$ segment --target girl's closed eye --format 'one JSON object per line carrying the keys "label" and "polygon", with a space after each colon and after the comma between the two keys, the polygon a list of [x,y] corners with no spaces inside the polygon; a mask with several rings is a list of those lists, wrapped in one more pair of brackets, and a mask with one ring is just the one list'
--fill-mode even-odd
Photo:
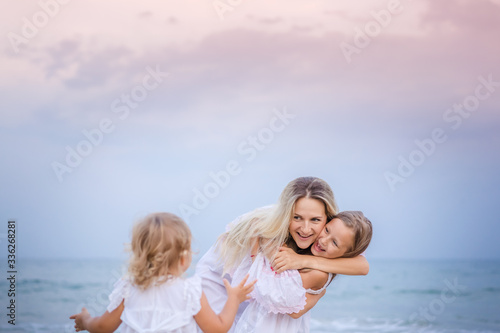
{"label": "girl's closed eye", "polygon": [[[336,239],[332,239],[332,243],[337,247],[338,247],[338,245],[336,241],[334,240]],[[329,232],[328,227],[325,227],[325,233],[328,234],[330,233],[330,230]]]}

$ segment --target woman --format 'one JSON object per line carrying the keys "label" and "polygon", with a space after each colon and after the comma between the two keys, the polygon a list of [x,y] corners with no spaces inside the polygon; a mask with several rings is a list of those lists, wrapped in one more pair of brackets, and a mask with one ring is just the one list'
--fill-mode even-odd
{"label": "woman", "polygon": [[[223,283],[223,278],[231,279],[230,273],[249,256],[258,238],[261,251],[271,261],[276,258],[281,269],[286,268],[287,251],[281,251],[281,257],[274,258],[279,249],[285,242],[292,249],[300,252],[309,248],[314,242],[323,229],[326,223],[339,213],[331,187],[324,181],[314,177],[302,177],[294,180],[285,187],[276,205],[257,209],[240,217],[228,226],[227,230],[200,260],[197,265],[196,272],[202,279],[202,287],[212,308],[217,312],[221,311],[227,297]],[[354,258],[326,259],[327,263],[316,257],[310,257],[305,260],[308,266],[312,268],[321,267],[325,272],[349,275],[366,275],[368,271],[368,263],[362,255]],[[306,207],[301,211],[295,212],[297,204],[301,198],[310,199],[324,207],[322,214],[311,214],[311,210]],[[244,302],[240,306],[235,322],[237,322],[248,303]],[[308,304],[312,307],[323,294],[310,298]]]}

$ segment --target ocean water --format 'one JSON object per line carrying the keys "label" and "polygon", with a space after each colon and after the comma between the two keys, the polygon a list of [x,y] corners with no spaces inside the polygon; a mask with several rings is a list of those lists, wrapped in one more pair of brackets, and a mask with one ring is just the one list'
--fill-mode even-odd
{"label": "ocean water", "polygon": [[[312,311],[311,332],[420,332],[424,333],[439,332],[445,333],[500,332],[500,261],[456,261],[370,260],[371,270],[369,275],[361,277],[339,276],[330,285],[326,294]],[[4,277],[0,282],[1,307],[0,332],[75,332],[69,316],[86,306],[93,315],[103,313],[107,305],[107,295],[111,292],[114,282],[123,274],[125,267],[123,262],[115,260],[35,260],[19,259],[16,286],[16,326],[7,323],[8,282]]]}

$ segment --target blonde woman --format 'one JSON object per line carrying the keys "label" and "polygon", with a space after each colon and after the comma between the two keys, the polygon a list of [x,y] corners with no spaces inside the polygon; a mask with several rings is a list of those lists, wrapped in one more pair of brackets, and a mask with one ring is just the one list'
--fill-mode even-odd
{"label": "blonde woman", "polygon": [[78,314],[72,315],[69,319],[74,319],[76,332],[86,330],[92,333],[113,332],[122,324],[122,333],[154,332],[191,333],[200,328],[205,332],[227,332],[233,323],[239,304],[248,298],[248,293],[252,292],[255,282],[245,285],[247,276],[234,288],[224,281],[228,297],[223,307],[218,315],[211,309],[202,290],[200,278],[196,276],[185,279],[181,277],[191,264],[191,231],[181,218],[169,213],[156,213],[147,216],[133,228],[131,245],[132,253],[129,268],[129,275],[119,280],[109,297],[110,303],[105,313],[99,317],[91,317],[85,308]]}
{"label": "blonde woman", "polygon": [[[307,296],[322,294],[335,275],[316,270],[290,270],[280,274],[275,273],[272,269],[269,261],[257,246],[252,250],[251,260],[247,260],[246,264],[241,264],[233,275],[233,283],[243,280],[248,273],[251,279],[258,279],[248,305],[241,315],[234,329],[235,333],[248,333],[252,332],[267,333],[284,332],[288,333],[309,332],[309,314],[304,315],[312,306],[311,301]],[[327,223],[325,227],[311,248],[311,252],[314,256],[332,259],[341,257],[348,258],[354,257],[364,252],[370,243],[372,235],[372,223],[360,212],[348,211],[340,213]]]}
{"label": "blonde woman", "polygon": [[[302,177],[294,180],[287,185],[281,194],[278,203],[273,206],[261,208],[241,216],[228,226],[227,231],[219,239],[218,243],[211,248],[199,261],[196,268],[196,274],[201,277],[203,289],[211,306],[216,312],[221,309],[227,297],[223,283],[223,277],[231,280],[231,273],[236,271],[241,264],[247,264],[252,250],[257,244],[264,257],[272,261],[283,244],[296,251],[306,250],[312,245],[327,223],[339,212],[330,186],[323,180],[313,177]],[[321,266],[323,271],[336,274],[355,275],[367,275],[369,267],[367,261],[362,255],[351,258],[328,259],[326,264],[318,257],[309,257],[306,263],[309,267],[314,268]],[[312,308],[322,295],[308,295],[308,308]],[[244,302],[240,305],[235,323],[248,304]]]}

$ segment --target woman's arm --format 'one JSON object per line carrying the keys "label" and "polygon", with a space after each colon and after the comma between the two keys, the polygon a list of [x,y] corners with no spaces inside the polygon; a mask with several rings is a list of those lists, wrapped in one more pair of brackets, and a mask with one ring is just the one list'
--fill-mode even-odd
{"label": "woman's arm", "polygon": [[281,247],[272,264],[274,270],[278,273],[291,269],[296,269],[309,268],[319,270],[330,273],[346,275],[367,275],[369,271],[369,264],[366,258],[362,255],[352,258],[345,258],[329,259],[321,257],[317,257],[310,255],[300,255],[296,253],[291,249],[286,247]]}
{"label": "woman's arm", "polygon": [[75,327],[76,331],[83,331],[87,330],[91,333],[112,333],[119,327],[122,322],[120,318],[124,308],[124,301],[122,301],[118,307],[110,313],[111,312],[106,311],[102,316],[98,317],[92,317],[85,308],[82,308],[82,312],[78,314],[73,315],[69,318],[75,320]]}
{"label": "woman's arm", "polygon": [[250,298],[249,293],[253,290],[256,280],[246,286],[245,284],[248,278],[248,274],[237,287],[232,288],[227,280],[224,279],[224,283],[228,294],[227,300],[221,312],[217,315],[210,306],[204,292],[202,292],[201,301],[201,309],[194,317],[195,321],[203,332],[210,333],[225,333],[230,329],[234,321],[240,303]]}

